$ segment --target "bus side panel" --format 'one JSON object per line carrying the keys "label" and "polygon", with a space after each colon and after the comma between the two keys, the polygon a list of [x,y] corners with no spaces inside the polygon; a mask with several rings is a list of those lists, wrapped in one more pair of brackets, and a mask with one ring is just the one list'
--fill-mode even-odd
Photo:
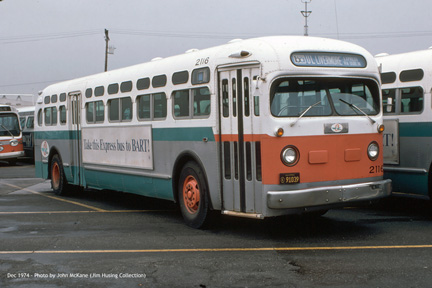
{"label": "bus side panel", "polygon": [[[431,165],[430,160],[430,155],[432,155],[432,136],[431,132],[432,124],[431,122],[416,122],[414,123],[399,123],[399,143],[400,147],[403,147],[399,155],[399,165],[386,165],[386,167],[390,168],[394,167],[399,169],[396,171],[390,170],[386,170],[384,176],[386,178],[392,179],[393,185],[393,191],[398,192],[428,196],[428,173]],[[388,145],[393,145],[393,142],[389,141]],[[416,167],[416,172],[412,170],[409,170]]]}
{"label": "bus side panel", "polygon": [[[86,185],[90,188],[115,190],[168,200],[174,200],[174,196],[177,191],[172,191],[173,174],[180,171],[173,171],[175,162],[179,156],[186,154],[191,155],[203,168],[208,180],[211,200],[214,206],[220,207],[220,202],[218,184],[217,148],[212,129],[211,127],[196,127],[192,128],[153,128],[153,142],[152,146],[153,152],[153,169],[148,169],[133,167],[127,167],[114,164],[115,160],[111,158],[112,165],[108,166],[104,165],[86,164],[86,160],[84,157],[84,172]],[[114,152],[107,151],[106,157],[113,157]],[[109,156],[111,152],[113,155]]]}
{"label": "bus side panel", "polygon": [[160,179],[134,175],[130,175],[122,173],[106,172],[90,170],[85,170],[87,186],[91,188],[114,190],[137,194],[144,196],[169,200],[173,200],[171,189],[172,185],[170,179]]}
{"label": "bus side panel", "polygon": [[393,192],[400,192],[410,194],[417,194],[425,196],[428,196],[428,174],[421,174],[407,173],[391,171],[386,171],[384,174],[384,178],[393,180],[392,181]]}

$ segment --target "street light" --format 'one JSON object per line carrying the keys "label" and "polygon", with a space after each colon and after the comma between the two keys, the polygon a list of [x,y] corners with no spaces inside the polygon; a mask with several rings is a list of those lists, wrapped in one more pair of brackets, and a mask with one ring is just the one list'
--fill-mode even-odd
{"label": "street light", "polygon": [[[105,52],[105,72],[107,71],[108,59],[108,54],[114,54],[114,50],[117,49],[113,46],[108,46],[108,43],[110,39],[109,36],[109,32],[106,28],[105,30],[105,39],[106,43]],[[3,0],[0,0],[1,1]]]}
{"label": "street light", "polygon": [[311,2],[313,0],[301,0],[303,4],[304,2],[305,4],[305,10],[300,12],[302,13],[302,14],[305,19],[304,34],[304,36],[308,36],[308,28],[307,19],[310,15],[312,11],[308,11],[307,6],[307,4]]}

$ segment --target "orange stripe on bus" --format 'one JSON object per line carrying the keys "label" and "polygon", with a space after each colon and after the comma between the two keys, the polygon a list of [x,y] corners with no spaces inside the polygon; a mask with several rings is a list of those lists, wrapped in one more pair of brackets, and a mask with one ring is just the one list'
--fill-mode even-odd
{"label": "orange stripe on bus", "polygon": [[2,145],[3,149],[0,153],[8,153],[12,152],[23,151],[23,146],[22,141],[20,141],[21,143],[16,146],[11,146],[10,144],[6,145]]}
{"label": "orange stripe on bus", "polygon": [[[263,184],[279,184],[279,178],[281,173],[300,173],[300,183],[315,182],[374,177],[383,175],[382,168],[383,161],[382,154],[382,134],[377,134],[332,135],[310,136],[282,137],[262,137],[261,145],[262,163],[262,178]],[[298,162],[295,166],[289,167],[283,164],[281,160],[281,151],[288,145],[293,145],[300,151],[300,158]],[[367,154],[367,147],[372,141],[376,141],[380,146],[380,157],[375,161],[370,160]]]}

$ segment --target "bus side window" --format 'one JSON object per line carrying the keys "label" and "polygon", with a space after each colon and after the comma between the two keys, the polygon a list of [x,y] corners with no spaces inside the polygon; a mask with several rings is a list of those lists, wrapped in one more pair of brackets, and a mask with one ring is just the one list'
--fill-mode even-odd
{"label": "bus side window", "polygon": [[119,115],[119,100],[118,98],[116,99],[112,99],[108,100],[108,109],[109,120],[112,121],[118,121],[120,120]]}
{"label": "bus side window", "polygon": [[382,90],[383,98],[383,109],[384,114],[395,113],[396,103],[396,89],[384,89]]}
{"label": "bus side window", "polygon": [[200,88],[192,89],[193,101],[194,112],[193,116],[206,116],[210,115],[211,108],[210,93],[209,89],[206,87],[202,87],[204,88]]}
{"label": "bus side window", "polygon": [[126,98],[121,98],[121,109],[122,121],[131,121],[132,119],[132,104],[131,97],[124,97]]}
{"label": "bus side window", "polygon": [[57,107],[53,106],[55,107],[52,107],[52,125],[57,125]]}
{"label": "bus side window", "polygon": [[44,121],[45,125],[51,125],[51,113],[52,111],[50,106],[49,108],[45,108],[44,111]]}
{"label": "bus side window", "polygon": [[104,106],[103,101],[100,100],[95,102],[95,107],[96,123],[103,123],[104,121]]}
{"label": "bus side window", "polygon": [[405,113],[420,112],[423,110],[423,89],[420,87],[412,87],[410,88],[402,88],[401,91],[401,113]]}
{"label": "bus side window", "polygon": [[137,98],[138,106],[137,104],[138,110],[138,119],[141,120],[151,120],[151,106],[150,108],[151,103],[150,98],[150,94],[146,94],[148,95],[138,95]]}
{"label": "bus side window", "polygon": [[94,102],[88,102],[90,103],[86,103],[86,119],[87,123],[94,123]]}
{"label": "bus side window", "polygon": [[229,88],[228,81],[227,79],[223,79],[222,82],[222,109],[223,117],[228,117],[229,115]]}
{"label": "bus side window", "polygon": [[158,118],[166,118],[167,112],[167,103],[166,94],[164,93],[155,93],[157,94],[152,94],[153,98],[153,114],[155,119]]}
{"label": "bus side window", "polygon": [[243,82],[244,86],[244,116],[249,117],[250,115],[250,103],[249,105],[250,100],[249,79],[248,77],[245,77]]}
{"label": "bus side window", "polygon": [[27,119],[26,128],[30,128],[30,129],[34,128],[34,116],[29,116]]}
{"label": "bus side window", "polygon": [[180,91],[175,91],[173,97],[174,117],[189,117],[190,115],[190,111],[189,90],[178,90]]}
{"label": "bus side window", "polygon": [[66,109],[65,105],[63,105],[59,107],[60,119],[60,124],[66,124]]}
{"label": "bus side window", "polygon": [[43,120],[42,113],[42,109],[39,109],[38,114],[38,126],[42,126],[42,118]]}
{"label": "bus side window", "polygon": [[24,116],[22,117],[20,117],[20,123],[21,129],[24,129],[25,127],[26,121],[26,117]]}

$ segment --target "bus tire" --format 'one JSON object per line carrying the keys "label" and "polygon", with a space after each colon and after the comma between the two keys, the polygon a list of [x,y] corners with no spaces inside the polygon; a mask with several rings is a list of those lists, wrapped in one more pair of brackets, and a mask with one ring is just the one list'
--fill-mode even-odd
{"label": "bus tire", "polygon": [[62,162],[58,154],[55,154],[52,159],[51,164],[50,170],[51,180],[51,184],[53,192],[57,195],[62,195],[66,194],[67,182],[64,173]]}
{"label": "bus tire", "polygon": [[209,217],[209,210],[208,189],[202,169],[194,162],[187,162],[183,167],[180,174],[178,188],[178,196],[180,209],[185,222],[189,226],[193,228],[202,228],[206,223]]}

